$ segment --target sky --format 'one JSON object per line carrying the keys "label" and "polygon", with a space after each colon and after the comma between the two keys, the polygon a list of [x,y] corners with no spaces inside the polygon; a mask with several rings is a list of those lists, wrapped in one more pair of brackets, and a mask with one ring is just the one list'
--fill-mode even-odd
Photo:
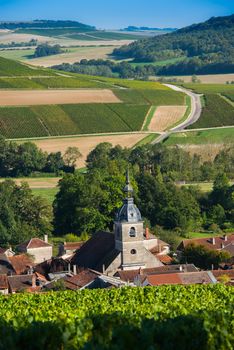
{"label": "sky", "polygon": [[224,16],[234,13],[234,0],[0,0],[0,21],[9,20],[58,19],[65,19],[76,20],[86,24],[94,25],[98,28],[113,29],[123,28],[130,25],[156,27],[174,27],[178,28],[203,21],[213,16]]}

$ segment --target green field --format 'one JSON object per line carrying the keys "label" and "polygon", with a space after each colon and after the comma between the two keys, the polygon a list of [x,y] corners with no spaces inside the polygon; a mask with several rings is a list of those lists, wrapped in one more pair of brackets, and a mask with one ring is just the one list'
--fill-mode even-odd
{"label": "green field", "polygon": [[[48,349],[52,350],[63,349],[107,349],[114,350],[139,349],[182,350],[195,350],[199,349],[210,350],[232,350],[234,341],[233,317],[234,290],[231,286],[218,285],[189,285],[185,286],[173,285],[143,288],[115,288],[107,290],[103,289],[32,294],[18,294],[0,297],[0,322],[1,348],[15,350],[26,349]],[[32,342],[34,346],[27,346]]]}
{"label": "green field", "polygon": [[89,40],[93,41],[102,40],[135,40],[142,39],[149,36],[146,35],[144,36],[140,36],[136,34],[115,32],[101,31],[95,31],[91,29],[87,30],[88,29],[72,28],[59,28],[33,29],[29,28],[27,29],[19,29],[15,32],[18,33],[31,34],[52,37],[64,37],[73,39],[78,40]]}
{"label": "green field", "polygon": [[176,133],[171,134],[167,140],[165,142],[166,145],[175,145],[179,144],[184,145],[195,144],[193,145],[212,144],[227,144],[234,143],[234,127],[230,127],[232,128],[223,128],[206,130],[198,131],[191,131]]}
{"label": "green field", "polygon": [[7,138],[24,138],[68,135],[97,133],[139,131],[143,124],[144,120],[150,106],[139,106],[123,104],[80,104],[78,105],[52,105],[42,106],[20,107],[4,107],[0,108],[0,133]]}
{"label": "green field", "polygon": [[234,125],[234,106],[219,95],[217,94],[207,94],[204,96],[205,106],[202,110],[201,116],[197,122],[192,125],[188,127],[188,129],[207,128],[213,127],[230,126]]}
{"label": "green field", "polygon": [[185,83],[187,84],[182,84],[184,87],[192,90],[198,93],[204,94],[209,93],[220,93],[222,94],[226,92],[234,92],[234,84],[201,84]]}
{"label": "green field", "polygon": [[0,77],[5,77],[10,76],[8,77],[17,76],[36,76],[34,75],[41,76],[54,76],[55,72],[51,70],[39,68],[31,67],[27,65],[11,60],[1,57],[0,58]]}
{"label": "green field", "polygon": [[37,196],[39,196],[45,199],[52,205],[53,202],[55,198],[56,193],[57,195],[58,189],[56,188],[34,188],[36,189],[32,189],[32,193]]}

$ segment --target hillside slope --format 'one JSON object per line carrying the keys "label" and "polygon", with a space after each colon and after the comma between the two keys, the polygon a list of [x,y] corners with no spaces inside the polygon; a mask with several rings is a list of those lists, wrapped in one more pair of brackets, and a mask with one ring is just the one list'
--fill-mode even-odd
{"label": "hillside slope", "polygon": [[114,55],[123,58],[132,58],[136,61],[141,62],[154,62],[181,57],[186,57],[184,60],[166,67],[159,68],[158,74],[194,74],[217,73],[229,73],[234,72],[234,15],[231,16],[212,18],[203,23],[193,25],[176,31],[176,32],[138,41],[114,50]]}

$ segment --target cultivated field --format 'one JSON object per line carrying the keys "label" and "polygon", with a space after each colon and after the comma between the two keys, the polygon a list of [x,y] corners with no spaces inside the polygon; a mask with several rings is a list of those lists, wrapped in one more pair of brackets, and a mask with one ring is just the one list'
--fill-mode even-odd
{"label": "cultivated field", "polygon": [[116,103],[121,102],[111,90],[99,90],[88,89],[84,90],[51,90],[47,91],[43,90],[20,91],[19,90],[15,91],[10,90],[8,91],[1,91],[0,98],[0,106],[19,106],[42,105],[67,104],[95,103]]}
{"label": "cultivated field", "polygon": [[[230,81],[228,82],[234,81],[234,74],[215,74],[213,75],[197,75],[197,77],[203,85],[204,84],[226,84],[227,81]],[[164,78],[168,79],[172,78],[173,80],[174,78],[183,80],[186,83],[190,83],[192,80],[192,76],[167,76]],[[162,77],[157,77],[157,79],[160,79]]]}
{"label": "cultivated field", "polygon": [[[30,188],[33,189],[51,189],[56,187],[60,179],[59,177],[55,177],[51,178],[50,177],[46,178],[42,177],[44,178],[14,178],[14,182],[18,185],[19,185],[23,182],[27,182]],[[0,182],[3,182],[5,179],[0,178]]]}
{"label": "cultivated field", "polygon": [[93,148],[94,149],[100,142],[110,142],[113,146],[117,145],[121,145],[123,147],[131,148],[146,136],[144,133],[139,133],[137,134],[110,135],[96,136],[79,137],[69,138],[62,138],[48,139],[34,140],[33,142],[40,148],[44,151],[51,152],[56,152],[60,151],[60,152],[64,153],[68,147],[72,146],[78,147],[82,154],[82,158],[78,160],[77,165],[80,168],[84,167],[87,156]]}
{"label": "cultivated field", "polygon": [[156,109],[149,125],[148,128],[149,131],[159,131],[159,132],[167,130],[167,129],[181,120],[186,112],[187,106],[161,106]]}

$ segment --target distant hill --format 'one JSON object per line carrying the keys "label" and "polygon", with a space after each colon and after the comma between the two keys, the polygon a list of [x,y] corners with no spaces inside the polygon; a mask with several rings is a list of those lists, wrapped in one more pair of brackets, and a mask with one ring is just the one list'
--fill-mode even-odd
{"label": "distant hill", "polygon": [[126,28],[122,30],[127,31],[132,31],[130,32],[142,31],[154,31],[171,32],[177,30],[177,28],[158,28],[142,26],[141,27],[133,26],[129,26]]}
{"label": "distant hill", "polygon": [[7,29],[11,30],[22,29],[27,29],[31,28],[35,29],[44,28],[78,28],[88,30],[95,30],[94,26],[87,25],[76,21],[72,21],[66,20],[68,21],[60,20],[55,21],[53,20],[36,20],[32,21],[20,21],[22,22],[17,21],[11,22],[12,21],[6,22],[0,22],[0,29]]}
{"label": "distant hill", "polygon": [[214,17],[203,23],[195,24],[178,30],[172,33],[141,40],[114,50],[113,54],[119,58],[134,59],[135,62],[154,62],[172,59],[178,59],[178,62],[159,68],[158,74],[170,75],[173,74],[197,74],[234,73],[234,15],[223,17]]}

